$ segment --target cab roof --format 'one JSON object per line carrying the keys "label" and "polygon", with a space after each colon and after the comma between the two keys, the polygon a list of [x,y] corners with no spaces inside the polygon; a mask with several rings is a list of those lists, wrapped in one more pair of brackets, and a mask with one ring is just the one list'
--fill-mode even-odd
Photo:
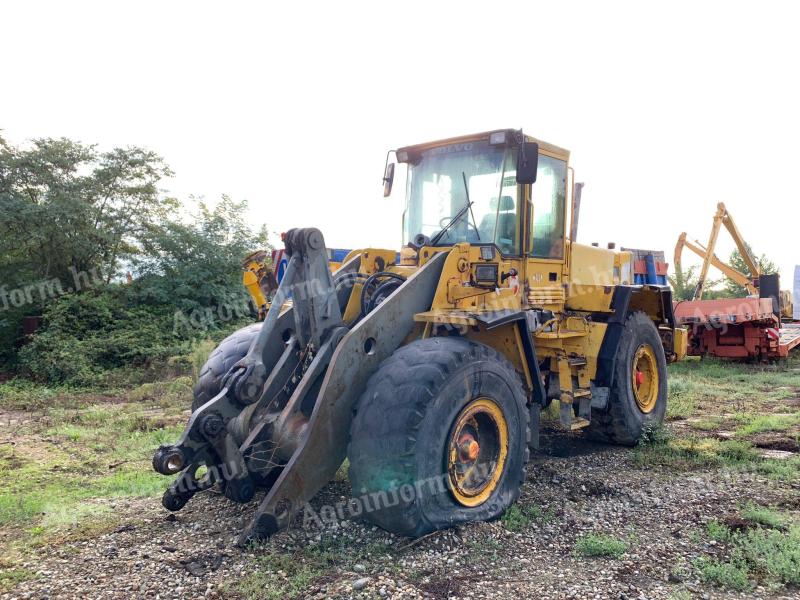
{"label": "cab roof", "polygon": [[[406,146],[397,149],[398,153],[402,151],[410,151],[422,152],[435,147],[458,143],[464,143],[484,140],[488,140],[490,135],[494,133],[504,132],[513,138],[521,132],[521,130],[509,129],[496,129],[490,131],[460,136],[424,143]],[[568,160],[570,151],[549,143],[524,133],[525,140],[538,143],[540,149],[556,157]]]}

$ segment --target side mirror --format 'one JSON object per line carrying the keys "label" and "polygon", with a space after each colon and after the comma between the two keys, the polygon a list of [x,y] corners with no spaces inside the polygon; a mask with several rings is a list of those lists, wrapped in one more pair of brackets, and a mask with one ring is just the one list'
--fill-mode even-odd
{"label": "side mirror", "polygon": [[384,184],[384,191],[383,193],[384,197],[389,197],[391,193],[394,176],[395,168],[395,162],[387,164],[383,180]]}
{"label": "side mirror", "polygon": [[536,181],[538,165],[538,154],[539,150],[537,142],[522,141],[518,147],[517,161],[516,182],[519,184],[532,184]]}

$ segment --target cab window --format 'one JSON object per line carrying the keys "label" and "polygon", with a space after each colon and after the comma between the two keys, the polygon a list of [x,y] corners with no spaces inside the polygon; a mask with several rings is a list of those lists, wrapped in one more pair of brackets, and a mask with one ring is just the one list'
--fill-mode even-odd
{"label": "cab window", "polygon": [[567,166],[565,161],[540,154],[538,162],[537,178],[531,189],[532,197],[531,256],[539,258],[563,259],[564,251],[565,211]]}

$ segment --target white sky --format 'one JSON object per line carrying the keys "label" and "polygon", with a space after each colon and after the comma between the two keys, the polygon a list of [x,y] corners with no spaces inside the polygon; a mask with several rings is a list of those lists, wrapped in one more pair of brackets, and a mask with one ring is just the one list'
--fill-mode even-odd
{"label": "white sky", "polygon": [[[391,199],[382,198],[381,179],[386,150],[404,145],[490,129],[513,127],[571,150],[578,180],[585,181],[579,240],[665,250],[670,261],[679,232],[707,239],[716,202],[725,201],[754,250],[777,260],[787,289],[794,264],[800,264],[800,208],[795,180],[800,158],[800,5],[788,2],[555,3],[373,2],[348,7],[345,3],[55,2],[15,2],[0,5],[0,130],[12,144],[37,136],[63,136],[107,146],[136,144],[161,152],[178,176],[164,184],[176,196],[227,194],[250,201],[254,222],[266,222],[273,232],[296,226],[319,226],[331,247],[400,246],[402,191],[397,185]],[[726,258],[733,246],[724,235],[717,254]]]}

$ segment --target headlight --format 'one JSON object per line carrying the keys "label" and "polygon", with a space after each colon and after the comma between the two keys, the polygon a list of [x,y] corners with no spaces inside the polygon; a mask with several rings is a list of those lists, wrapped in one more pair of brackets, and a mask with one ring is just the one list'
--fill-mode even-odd
{"label": "headlight", "polygon": [[496,286],[497,284],[498,270],[498,264],[480,264],[475,266],[475,280],[478,285],[489,285]]}

